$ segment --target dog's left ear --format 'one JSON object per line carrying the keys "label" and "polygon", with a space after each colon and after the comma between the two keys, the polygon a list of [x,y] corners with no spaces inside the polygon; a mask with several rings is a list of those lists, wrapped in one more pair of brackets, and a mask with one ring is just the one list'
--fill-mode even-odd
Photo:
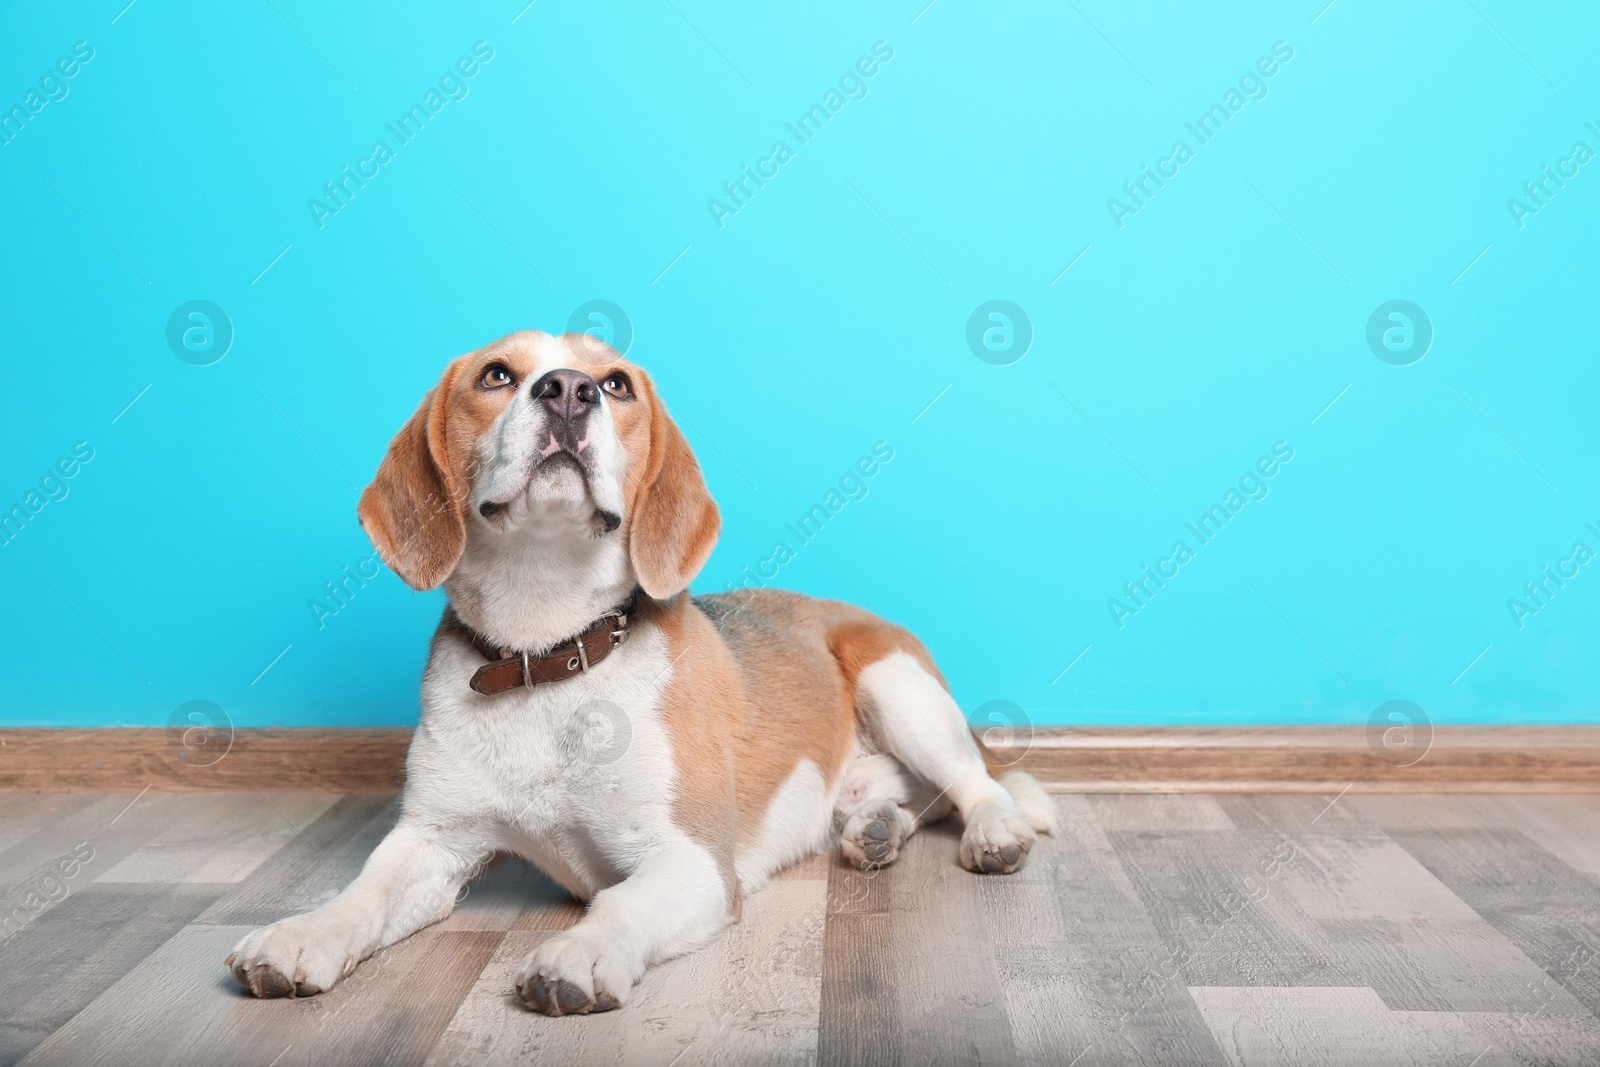
{"label": "dog's left ear", "polygon": [[359,520],[385,563],[410,586],[423,591],[438,586],[454,570],[465,546],[466,530],[463,512],[467,488],[447,458],[447,412],[449,399],[463,361],[452,362],[437,387],[431,390],[392,442],[372,482],[362,494],[358,507]]}
{"label": "dog's left ear", "polygon": [[672,420],[652,383],[647,395],[650,406],[650,441],[644,481],[636,499],[627,546],[634,570],[644,591],[654,599],[667,599],[686,589],[708,559],[720,534],[720,513],[709,492],[701,469],[684,435]]}

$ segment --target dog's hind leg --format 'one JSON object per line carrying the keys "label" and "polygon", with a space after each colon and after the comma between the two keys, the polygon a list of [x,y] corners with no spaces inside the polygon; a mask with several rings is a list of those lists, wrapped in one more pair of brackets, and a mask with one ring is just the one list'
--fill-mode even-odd
{"label": "dog's hind leg", "polygon": [[1032,778],[1018,771],[1006,775],[1006,785],[990,776],[979,747],[958,705],[939,679],[909,651],[892,651],[861,669],[856,680],[856,703],[868,730],[888,753],[914,775],[929,783],[960,812],[965,825],[960,847],[960,861],[969,871],[1007,874],[1021,867],[1039,832],[1050,832],[1056,828],[1054,806]]}

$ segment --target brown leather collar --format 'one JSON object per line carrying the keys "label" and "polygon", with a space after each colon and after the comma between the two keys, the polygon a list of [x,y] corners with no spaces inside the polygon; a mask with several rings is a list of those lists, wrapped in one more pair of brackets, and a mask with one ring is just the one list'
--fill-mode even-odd
{"label": "brown leather collar", "polygon": [[626,604],[603,615],[581,634],[536,656],[526,651],[508,650],[495,644],[461,623],[475,649],[490,661],[476,671],[469,684],[474,691],[487,695],[494,695],[542,683],[557,682],[588,671],[600,663],[628,638],[630,620],[637,598],[637,593]]}

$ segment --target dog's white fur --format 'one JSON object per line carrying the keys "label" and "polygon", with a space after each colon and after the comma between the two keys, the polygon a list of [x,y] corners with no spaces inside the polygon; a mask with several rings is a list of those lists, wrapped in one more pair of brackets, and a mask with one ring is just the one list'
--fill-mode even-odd
{"label": "dog's white fur", "polygon": [[[421,719],[408,757],[402,816],[352,884],[330,904],[246,935],[228,960],[239,980],[256,996],[305,995],[329,989],[369,955],[450,914],[461,885],[495,853],[512,852],[537,865],[589,906],[580,923],[540,944],[524,965],[517,989],[531,1006],[554,1015],[618,1007],[649,966],[704,944],[737,917],[740,899],[782,868],[839,840],[850,861],[868,867],[890,863],[916,826],[956,810],[966,823],[959,859],[972,870],[1014,870],[1039,832],[1055,827],[1054,807],[1032,779],[1013,773],[1004,785],[991,778],[964,718],[920,649],[861,611],[789,598],[779,603],[736,601],[726,610],[826,616],[830,645],[841,665],[857,658],[853,716],[815,731],[838,730],[837,758],[788,757],[796,738],[775,737],[762,765],[783,770],[774,789],[748,812],[731,799],[757,766],[720,766],[682,745],[685,717],[703,713],[683,696],[718,670],[716,689],[751,683],[753,705],[782,700],[803,708],[810,698],[730,635],[744,673],[727,676],[726,655],[703,624],[638,621],[630,638],[594,670],[564,681],[486,697],[467,685],[484,660],[458,626],[442,625],[423,679]],[[470,458],[442,437],[463,472],[447,505],[464,520],[465,535],[444,581],[454,612],[469,626],[507,648],[543,649],[563,641],[624,600],[643,580],[636,514],[648,488],[630,490],[671,425],[657,404],[645,446],[636,422],[619,430],[620,399],[609,394],[591,412],[575,461],[548,459],[559,429],[525,386],[553,368],[624,369],[644,393],[643,373],[587,339],[517,334],[451,365],[476,374],[492,358],[521,367],[513,396],[493,396],[446,377],[432,403],[457,395],[462,406],[504,402],[503,411],[452,431],[471,432]],[[386,528],[373,534],[387,561],[417,585],[412,540]],[[596,517],[604,511],[624,517],[623,530],[607,534]],[[699,611],[683,597],[668,597],[677,612]],[[382,524],[363,498],[369,533]],[[484,503],[505,505],[489,519],[479,513]],[[727,804],[714,800],[725,777]],[[721,826],[744,817],[756,825]]]}

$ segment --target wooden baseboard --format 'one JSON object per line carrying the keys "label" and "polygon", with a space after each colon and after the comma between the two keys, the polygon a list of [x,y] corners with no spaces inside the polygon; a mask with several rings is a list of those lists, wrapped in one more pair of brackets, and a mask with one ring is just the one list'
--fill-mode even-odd
{"label": "wooden baseboard", "polygon": [[309,728],[193,730],[150,728],[108,728],[104,729],[0,729],[0,790],[42,792],[140,789],[147,785],[166,791],[214,791],[264,789],[347,791],[397,791],[404,782],[404,763],[413,730],[406,728],[360,729]]}
{"label": "wooden baseboard", "polygon": [[[1362,726],[1040,728],[1029,745],[991,745],[1002,759],[1032,773],[1057,792],[1450,792],[1600,793],[1600,726],[1439,726],[1428,745],[1389,751]],[[0,729],[0,791],[102,791],[153,788],[172,791],[307,789],[334,791],[388,791],[402,786],[410,729],[239,729],[227,734],[184,734],[162,729]]]}
{"label": "wooden baseboard", "polygon": [[[1404,793],[1451,792],[1600,793],[1600,725],[1540,726],[1436,726],[1429,741],[1417,736],[1391,738],[1396,747],[1385,748],[1384,737],[1363,726],[1172,727],[1051,728],[1038,730],[1018,764],[1058,792],[1337,792]],[[1004,759],[1012,760],[1014,750],[999,747]]]}

